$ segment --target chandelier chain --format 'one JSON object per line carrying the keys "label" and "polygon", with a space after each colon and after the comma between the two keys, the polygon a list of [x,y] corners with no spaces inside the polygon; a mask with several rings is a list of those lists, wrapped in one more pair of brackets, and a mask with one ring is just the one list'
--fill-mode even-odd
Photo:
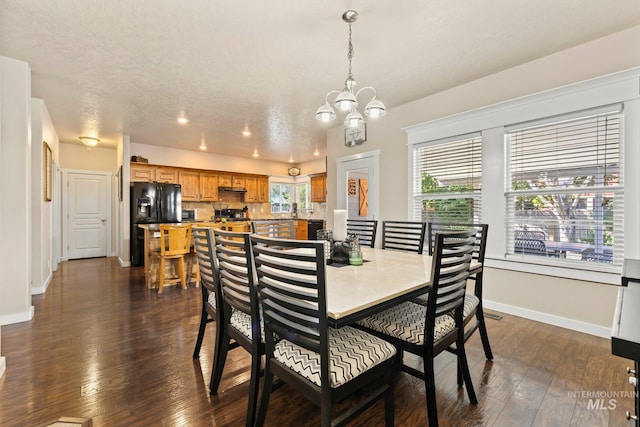
{"label": "chandelier chain", "polygon": [[352,71],[353,46],[352,43],[352,29],[351,22],[348,23],[349,27],[349,32],[348,53],[348,78],[353,78]]}

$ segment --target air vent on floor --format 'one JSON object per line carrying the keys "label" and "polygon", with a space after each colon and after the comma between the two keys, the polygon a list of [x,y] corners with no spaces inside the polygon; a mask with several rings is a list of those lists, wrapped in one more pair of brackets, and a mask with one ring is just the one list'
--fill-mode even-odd
{"label": "air vent on floor", "polygon": [[489,318],[494,320],[498,320],[498,321],[502,319],[503,317],[499,315],[487,312],[484,312],[484,317]]}

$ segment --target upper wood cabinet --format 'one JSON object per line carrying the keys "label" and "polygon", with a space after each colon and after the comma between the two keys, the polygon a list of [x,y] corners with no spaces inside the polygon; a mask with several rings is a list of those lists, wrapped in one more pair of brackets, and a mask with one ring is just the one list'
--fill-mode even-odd
{"label": "upper wood cabinet", "polygon": [[217,174],[207,173],[200,173],[199,180],[200,178],[200,201],[218,201],[218,193],[219,179]]}
{"label": "upper wood cabinet", "polygon": [[151,182],[155,181],[156,177],[155,178],[156,167],[145,164],[132,163],[130,166],[131,177],[130,180],[132,182]]}
{"label": "upper wood cabinet", "polygon": [[310,178],[311,196],[310,198],[312,202],[326,202],[326,174],[320,174],[316,175],[312,175]]}
{"label": "upper wood cabinet", "polygon": [[268,177],[263,176],[257,178],[257,190],[258,194],[256,202],[263,203],[269,203],[269,181]]}
{"label": "upper wood cabinet", "polygon": [[184,170],[179,171],[179,182],[181,186],[182,201],[200,201],[200,176],[199,172]]}
{"label": "upper wood cabinet", "polygon": [[245,188],[246,184],[246,180],[245,176],[234,175],[233,174],[231,178],[232,182],[231,186],[234,187],[238,187]]}
{"label": "upper wood cabinet", "polygon": [[232,178],[231,180],[232,175],[230,174],[218,174],[219,186],[222,187],[231,187],[232,185]]}
{"label": "upper wood cabinet", "polygon": [[156,168],[155,175],[155,181],[161,183],[179,183],[179,170],[172,168]]}
{"label": "upper wood cabinet", "polygon": [[245,179],[245,183],[247,192],[244,195],[244,202],[257,202],[259,197],[258,190],[258,182],[257,184],[258,177],[252,176],[247,176]]}
{"label": "upper wood cabinet", "polygon": [[247,175],[174,167],[152,165],[136,163],[130,163],[131,177],[131,182],[146,182],[179,183],[182,188],[182,201],[209,202],[219,201],[218,187],[224,187],[247,188],[244,198],[244,202],[251,203],[264,203],[269,201],[268,176],[252,175]]}

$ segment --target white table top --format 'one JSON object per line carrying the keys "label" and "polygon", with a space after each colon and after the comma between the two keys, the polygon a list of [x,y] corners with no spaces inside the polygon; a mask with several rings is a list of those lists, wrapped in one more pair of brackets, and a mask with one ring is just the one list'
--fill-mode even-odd
{"label": "white table top", "polygon": [[367,248],[362,248],[364,261],[369,261],[360,266],[352,266],[334,267],[330,265],[326,265],[327,291],[327,312],[330,319],[337,321],[406,294],[429,286],[431,271],[431,257],[427,255],[421,255],[399,251]]}

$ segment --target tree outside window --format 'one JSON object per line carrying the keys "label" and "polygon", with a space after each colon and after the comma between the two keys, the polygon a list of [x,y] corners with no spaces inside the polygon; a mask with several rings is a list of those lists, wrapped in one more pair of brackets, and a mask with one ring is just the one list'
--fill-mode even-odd
{"label": "tree outside window", "polygon": [[271,213],[287,213],[292,212],[293,184],[289,183],[282,183],[272,182],[270,186],[270,193]]}

